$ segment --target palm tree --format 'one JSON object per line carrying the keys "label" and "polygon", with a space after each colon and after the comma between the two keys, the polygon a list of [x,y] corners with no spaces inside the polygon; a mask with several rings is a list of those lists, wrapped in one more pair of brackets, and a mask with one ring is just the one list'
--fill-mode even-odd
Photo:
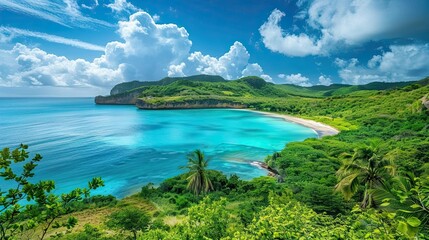
{"label": "palm tree", "polygon": [[189,176],[187,177],[188,183],[187,187],[196,195],[198,195],[201,193],[206,193],[211,190],[213,190],[213,186],[210,180],[206,169],[208,165],[209,161],[204,158],[204,154],[201,150],[197,149],[187,156],[188,160],[187,166],[181,167],[189,169]]}
{"label": "palm tree", "polygon": [[386,157],[381,153],[378,142],[373,142],[368,146],[366,146],[355,149],[353,155],[346,155],[343,164],[337,172],[337,176],[339,181],[335,188],[338,191],[342,192],[345,198],[348,200],[357,192],[360,186],[364,186],[364,194],[363,199],[360,205],[363,208],[367,208],[373,206],[374,200],[373,192],[376,188],[384,186],[387,179],[391,176],[395,174],[395,169],[391,160]]}

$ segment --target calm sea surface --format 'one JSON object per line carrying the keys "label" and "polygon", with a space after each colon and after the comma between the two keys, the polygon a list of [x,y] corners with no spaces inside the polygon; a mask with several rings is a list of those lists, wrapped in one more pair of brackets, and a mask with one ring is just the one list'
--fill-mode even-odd
{"label": "calm sea surface", "polygon": [[[287,142],[300,141],[310,137],[317,137],[316,133],[311,129],[276,118],[248,111],[215,109],[209,110],[164,110],[160,111],[140,110],[133,106],[111,106],[95,105],[92,98],[0,98],[0,148],[8,147],[15,148],[21,143],[28,144],[31,154],[40,153],[43,157],[36,171],[35,180],[56,180],[57,193],[68,191],[76,187],[85,187],[88,180],[95,176],[101,176],[105,181],[106,186],[96,192],[102,194],[112,194],[118,197],[123,197],[138,190],[142,186],[150,182],[157,184],[184,171],[178,168],[186,164],[186,154],[196,149],[202,149],[210,160],[209,168],[222,171],[226,174],[237,173],[242,179],[249,179],[267,174],[265,170],[253,166],[248,163],[255,160],[262,161],[266,155],[282,149]],[[0,190],[11,187],[0,179]]]}

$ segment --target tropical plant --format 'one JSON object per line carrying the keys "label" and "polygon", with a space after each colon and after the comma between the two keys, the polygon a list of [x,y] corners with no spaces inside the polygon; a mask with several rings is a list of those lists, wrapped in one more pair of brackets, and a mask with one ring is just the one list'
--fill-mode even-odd
{"label": "tropical plant", "polygon": [[[54,181],[40,181],[33,184],[31,180],[34,175],[34,170],[43,157],[38,153],[31,159],[29,159],[28,145],[22,144],[11,152],[9,148],[4,148],[0,153],[0,180],[12,187],[9,189],[0,188],[0,240],[9,239],[20,234],[37,227],[41,228],[41,235],[37,237],[44,240],[49,229],[62,227],[71,228],[76,225],[77,219],[72,216],[65,221],[60,222],[55,220],[64,215],[73,211],[72,207],[74,203],[80,202],[89,197],[90,191],[105,185],[100,178],[93,178],[88,184],[88,188],[76,188],[69,193],[58,196],[50,192],[55,189],[55,185]],[[20,172],[15,170],[20,167],[24,170]]]}
{"label": "tropical plant", "polygon": [[401,239],[402,235],[395,230],[396,222],[393,220],[373,209],[363,210],[357,206],[349,215],[333,217],[325,214],[319,214],[314,211],[303,204],[293,199],[290,193],[285,192],[284,194],[270,194],[270,200],[269,205],[257,211],[256,215],[250,224],[243,229],[238,229],[234,234],[234,239],[246,240],[249,239]]}
{"label": "tropical plant", "polygon": [[188,221],[185,222],[184,227],[184,239],[220,239],[228,234],[228,225],[237,221],[234,219],[226,208],[227,202],[225,198],[222,198],[217,201],[212,201],[209,197],[205,197],[199,204],[193,206],[188,209]]}
{"label": "tropical plant", "polygon": [[376,198],[381,200],[383,209],[393,214],[398,221],[398,230],[413,239],[418,233],[427,232],[429,229],[429,177],[422,176],[420,177],[416,177],[409,173],[402,176],[395,177],[392,185],[388,185],[386,188],[376,191]]}
{"label": "tropical plant", "polygon": [[362,209],[375,206],[373,194],[373,190],[379,187],[383,187],[387,179],[391,176],[395,174],[395,167],[391,160],[387,159],[381,151],[379,142],[374,140],[371,144],[366,146],[355,149],[353,155],[344,155],[345,158],[343,164],[337,172],[338,182],[335,188],[338,191],[342,192],[345,198],[349,200],[359,189],[360,187],[364,188],[363,198],[360,205]]}
{"label": "tropical plant", "polygon": [[115,212],[110,215],[106,225],[111,228],[115,229],[119,229],[129,231],[131,231],[133,235],[133,239],[137,239],[137,232],[146,230],[148,228],[150,221],[150,217],[146,212],[135,207],[126,207]]}
{"label": "tropical plant", "polygon": [[202,193],[206,193],[213,189],[212,183],[208,175],[207,167],[210,160],[205,159],[204,154],[201,150],[198,149],[188,155],[188,161],[187,165],[181,168],[186,168],[190,171],[188,172],[189,176],[187,177],[188,183],[187,188],[192,191],[196,196]]}

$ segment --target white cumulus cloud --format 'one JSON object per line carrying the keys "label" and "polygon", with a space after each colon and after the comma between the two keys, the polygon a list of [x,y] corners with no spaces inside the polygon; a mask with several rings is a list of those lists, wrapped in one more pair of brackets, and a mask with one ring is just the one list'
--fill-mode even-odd
{"label": "white cumulus cloud", "polygon": [[204,74],[219,75],[223,76],[228,79],[232,79],[240,77],[242,70],[247,66],[250,55],[245,47],[240,42],[236,42],[230,47],[229,51],[219,58],[215,58],[208,55],[204,55],[200,52],[196,52],[191,54],[188,59],[190,63],[189,65],[195,67],[194,71]]}
{"label": "white cumulus cloud", "polygon": [[45,51],[37,48],[30,48],[21,44],[16,44],[14,48],[10,50],[0,50],[2,57],[0,61],[0,86],[12,87],[19,86],[51,86],[74,87],[96,86],[101,87],[110,86],[123,80],[122,75],[122,65],[116,69],[104,68],[93,62],[89,62],[82,59],[70,60],[64,57],[46,53]]}
{"label": "white cumulus cloud", "polygon": [[105,54],[96,60],[100,65],[107,66],[111,68],[116,68],[121,64],[125,66],[124,79],[129,80],[133,80],[137,79],[144,80],[157,80],[165,77],[169,69],[170,65],[178,64],[188,56],[192,43],[189,39],[189,35],[185,28],[172,24],[156,24],[152,18],[148,13],[140,11],[130,16],[128,21],[120,21],[118,32],[121,37],[124,41],[120,42],[115,41],[111,42],[106,45]]}
{"label": "white cumulus cloud", "polygon": [[273,82],[273,80],[270,75],[265,74],[261,66],[257,63],[250,63],[252,64],[248,64],[244,70],[242,72],[242,77],[251,76],[258,76],[262,78],[267,82]]}
{"label": "white cumulus cloud", "polygon": [[198,52],[189,53],[192,43],[185,28],[172,24],[157,24],[148,13],[141,11],[132,14],[127,21],[119,21],[117,32],[121,40],[107,43],[104,48],[77,40],[40,33],[40,34],[20,29],[9,29],[9,35],[21,35],[41,38],[50,41],[93,50],[103,50],[105,53],[91,61],[82,59],[73,59],[48,53],[38,48],[32,48],[19,43],[9,50],[0,48],[0,87],[46,86],[61,87],[94,87],[108,89],[119,82],[135,80],[158,80],[166,76],[185,76],[197,74],[208,74],[219,75],[227,79],[233,79],[249,75],[257,75],[268,81],[272,80],[269,75],[264,74],[262,67],[256,63],[249,64],[250,55],[241,42],[235,42],[225,54],[217,58]]}
{"label": "white cumulus cloud", "polygon": [[267,82],[269,82],[274,83],[274,82],[271,76],[266,74],[262,74],[259,76]]}
{"label": "white cumulus cloud", "polygon": [[344,83],[349,84],[366,84],[375,81],[390,82],[394,82],[416,80],[429,76],[429,44],[412,44],[410,45],[394,45],[390,46],[390,51],[385,52],[380,55],[375,55],[370,59],[366,65],[362,64],[355,58],[348,60],[337,59],[336,62],[340,68],[338,72]]}
{"label": "white cumulus cloud", "polygon": [[279,74],[278,76],[282,81],[282,83],[284,83],[296,85],[305,87],[312,86],[312,84],[308,81],[310,80],[309,78],[304,76],[300,73],[296,73],[298,74],[289,74],[291,75]]}
{"label": "white cumulus cloud", "polygon": [[354,0],[313,0],[309,5],[300,3],[298,7],[305,8],[299,12],[299,16],[304,18],[305,22],[310,29],[309,31],[298,34],[287,33],[280,25],[280,19],[286,15],[284,13],[276,9],[272,12],[267,21],[260,27],[259,31],[262,37],[264,45],[270,50],[290,56],[324,55],[336,50],[340,46],[351,46],[373,41],[405,37],[407,38],[411,37],[423,39],[429,39],[429,19],[427,16],[429,9],[429,1],[425,0],[414,0],[412,4],[407,1],[401,0],[362,0],[358,1]]}
{"label": "white cumulus cloud", "polygon": [[319,75],[319,79],[318,77],[319,81],[318,84],[321,85],[323,85],[328,86],[332,84],[332,80],[330,78],[323,75],[321,75],[320,77]]}
{"label": "white cumulus cloud", "polygon": [[[120,21],[118,32],[123,41],[109,42],[104,49],[104,54],[92,61],[88,61],[83,59],[71,60],[65,57],[47,53],[41,49],[28,47],[17,43],[12,50],[1,50],[0,71],[0,86],[27,86],[31,85],[40,86],[100,86],[108,88],[119,82],[137,79],[142,80],[157,80],[166,76],[169,66],[180,62],[187,57],[192,43],[188,38],[188,34],[186,30],[174,24],[156,24],[147,12],[139,12],[130,16],[129,21]],[[59,38],[53,39],[66,44],[100,50],[96,47],[79,42],[63,42],[67,39]],[[46,36],[50,38],[54,36]]]}
{"label": "white cumulus cloud", "polygon": [[329,35],[336,41],[344,41],[348,44],[356,44],[372,40],[389,39],[399,37],[403,37],[418,36],[423,33],[427,34],[429,27],[429,20],[426,13],[429,9],[429,2],[425,0],[414,0],[411,5],[409,1],[387,0],[381,0],[377,1],[367,0],[358,1],[352,0],[316,0],[311,5],[308,11],[309,16],[308,20],[311,26],[322,30],[324,36]]}
{"label": "white cumulus cloud", "polygon": [[169,68],[168,72],[168,76],[173,77],[182,77],[187,76],[184,74],[184,70],[186,66],[187,65],[183,62],[177,65],[170,65]]}
{"label": "white cumulus cloud", "polygon": [[268,81],[272,81],[268,75],[264,74],[262,67],[256,63],[249,63],[250,55],[242,43],[236,41],[225,54],[218,58],[198,52],[194,52],[189,55],[185,61],[175,65],[170,66],[169,71],[169,76],[186,76],[198,74],[219,75],[230,80],[239,78],[245,76],[258,76],[263,78]]}
{"label": "white cumulus cloud", "polygon": [[256,63],[251,63],[253,64],[248,64],[244,70],[242,72],[242,76],[259,76],[263,74],[263,70],[261,66],[260,65]]}
{"label": "white cumulus cloud", "polygon": [[278,52],[290,56],[301,56],[314,55],[319,54],[320,50],[320,46],[312,39],[307,35],[303,33],[299,35],[288,34],[280,27],[279,23],[281,19],[285,14],[277,9],[275,9],[271,14],[268,19],[259,29],[264,45],[269,49],[275,52]]}

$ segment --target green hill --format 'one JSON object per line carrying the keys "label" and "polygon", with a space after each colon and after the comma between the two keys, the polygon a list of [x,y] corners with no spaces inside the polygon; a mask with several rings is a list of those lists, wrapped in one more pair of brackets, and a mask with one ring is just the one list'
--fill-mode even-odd
{"label": "green hill", "polygon": [[181,80],[196,81],[219,82],[223,82],[228,81],[223,78],[219,76],[205,75],[194,75],[196,76],[182,77],[167,77],[162,79],[158,81],[136,81],[126,82],[118,84],[111,89],[110,95],[113,95],[122,93],[141,87],[146,86],[163,85],[167,85],[176,81]]}
{"label": "green hill", "polygon": [[138,88],[140,92],[139,98],[136,105],[140,108],[146,109],[187,108],[245,108],[249,106],[256,100],[269,96],[272,98],[288,98],[290,94],[274,84],[265,82],[264,80],[258,77],[246,77],[234,81],[218,82],[199,81],[179,80],[163,86],[151,86]]}
{"label": "green hill", "polygon": [[166,85],[157,85],[139,88],[141,91],[140,97],[158,97],[181,96],[211,96],[215,95],[217,96],[238,97],[261,96],[283,97],[287,97],[288,93],[275,85],[271,83],[267,83],[263,79],[256,77],[246,77],[238,80],[221,82],[208,81],[204,81],[178,80]]}
{"label": "green hill", "polygon": [[356,85],[336,84],[328,85],[330,86],[319,85],[308,87],[304,87],[288,84],[280,85],[278,86],[287,92],[292,95],[298,96],[309,97],[324,97],[344,95],[359,91],[372,90],[385,90],[399,88],[409,85],[413,84],[417,84],[420,82],[414,81],[410,82],[396,82],[392,83],[388,82],[375,82],[364,85]]}
{"label": "green hill", "polygon": [[386,82],[374,82],[364,85],[360,85],[346,86],[335,89],[330,90],[325,92],[323,96],[334,96],[343,95],[359,91],[368,90],[385,90],[399,88],[409,85],[417,83],[418,82],[396,82],[392,83]]}
{"label": "green hill", "polygon": [[210,104],[206,104],[206,100],[224,107],[228,107],[232,103],[243,107],[259,105],[273,98],[293,98],[297,97],[314,98],[323,98],[335,96],[341,96],[354,93],[358,94],[362,94],[367,91],[376,91],[394,89],[417,84],[424,84],[425,80],[418,82],[402,82],[390,83],[378,82],[356,86],[340,84],[335,84],[328,86],[320,86],[304,87],[287,84],[279,84],[267,83],[262,79],[254,76],[228,81],[219,76],[203,75],[196,75],[196,76],[168,78],[152,82],[143,82],[135,81],[122,83],[115,86],[111,91],[111,95],[103,97],[101,96],[96,97],[96,103],[101,104],[135,104],[140,98],[139,103],[143,102],[145,107],[155,108],[164,104],[168,104],[168,108],[180,108],[184,105],[191,107],[196,104],[200,107],[210,107]]}
{"label": "green hill", "polygon": [[159,81],[153,82],[133,82],[118,84],[111,91],[119,93],[103,97],[98,95],[95,100],[97,104],[135,104],[138,98],[143,99],[148,103],[172,103],[198,99],[199,100],[208,100],[213,99],[230,102],[241,102],[242,99],[248,99],[264,97],[288,97],[290,93],[272,83],[268,83],[258,77],[247,77],[231,81],[227,81],[218,76],[199,75],[190,77],[178,78],[165,78]]}

